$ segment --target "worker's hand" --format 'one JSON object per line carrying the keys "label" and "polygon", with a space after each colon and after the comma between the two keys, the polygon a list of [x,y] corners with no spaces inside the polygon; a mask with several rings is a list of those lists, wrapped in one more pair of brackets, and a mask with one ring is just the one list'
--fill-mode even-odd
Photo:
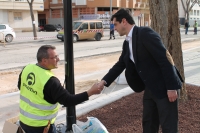
{"label": "worker's hand", "polygon": [[99,87],[104,88],[104,85],[108,84],[105,82],[107,81],[102,80],[98,83]]}
{"label": "worker's hand", "polygon": [[99,86],[98,82],[97,84],[96,82],[87,92],[89,97],[92,95],[96,94],[100,94],[104,87]]}
{"label": "worker's hand", "polygon": [[172,102],[176,101],[178,97],[177,92],[177,90],[168,90],[167,93],[169,101]]}

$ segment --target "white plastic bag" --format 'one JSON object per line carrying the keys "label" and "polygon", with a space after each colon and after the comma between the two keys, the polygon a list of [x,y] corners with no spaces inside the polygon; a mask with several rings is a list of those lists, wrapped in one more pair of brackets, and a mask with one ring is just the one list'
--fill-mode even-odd
{"label": "white plastic bag", "polygon": [[73,124],[72,127],[73,133],[108,133],[107,129],[105,127],[97,118],[93,117],[87,117],[88,120],[82,124],[78,125],[77,124]]}

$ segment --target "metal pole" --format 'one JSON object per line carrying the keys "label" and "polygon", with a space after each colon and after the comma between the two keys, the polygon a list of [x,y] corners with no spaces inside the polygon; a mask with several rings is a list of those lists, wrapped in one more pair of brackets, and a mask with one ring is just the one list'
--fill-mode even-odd
{"label": "metal pole", "polygon": [[110,18],[112,15],[112,0],[110,0]]}
{"label": "metal pole", "polygon": [[[74,83],[74,64],[73,49],[73,45],[72,22],[72,1],[70,0],[63,0],[64,16],[64,41],[65,65],[65,86],[69,93],[74,94],[75,94]],[[66,119],[66,131],[65,128],[61,131],[65,131],[65,132],[73,130],[72,129],[72,124],[75,124],[76,122],[76,113],[75,106],[69,106],[71,107],[67,107],[66,114],[67,114]]]}

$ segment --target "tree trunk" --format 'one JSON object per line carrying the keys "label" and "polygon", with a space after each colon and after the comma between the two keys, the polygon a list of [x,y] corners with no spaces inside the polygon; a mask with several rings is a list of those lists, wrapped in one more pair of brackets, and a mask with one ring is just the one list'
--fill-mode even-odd
{"label": "tree trunk", "polygon": [[[181,41],[178,13],[178,7],[177,0],[149,0],[150,9],[151,25],[152,29],[153,29],[160,34],[163,42],[165,46],[168,50],[172,56],[174,60],[174,62],[181,75],[183,79],[185,81],[184,71],[183,64],[183,59],[182,52]],[[185,82],[184,82],[181,91],[180,95],[180,99],[187,100],[187,93],[185,85]]]}
{"label": "tree trunk", "polygon": [[35,24],[35,20],[33,10],[33,6],[32,5],[34,0],[30,0],[32,1],[30,3],[29,0],[26,1],[28,2],[30,9],[30,13],[32,21],[33,32],[34,40],[37,40],[37,34]]}
{"label": "tree trunk", "polygon": [[188,21],[189,24],[189,12],[187,10],[186,15],[187,13],[187,18],[186,18]]}
{"label": "tree trunk", "polygon": [[190,10],[189,12],[190,4],[190,0],[188,1],[186,1],[186,11],[185,11],[187,16],[186,20],[187,18],[188,22],[189,24],[189,14]]}

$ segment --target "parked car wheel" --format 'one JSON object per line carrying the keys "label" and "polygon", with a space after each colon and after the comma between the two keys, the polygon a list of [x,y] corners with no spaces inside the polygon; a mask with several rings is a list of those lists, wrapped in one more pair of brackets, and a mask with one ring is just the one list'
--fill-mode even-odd
{"label": "parked car wheel", "polygon": [[13,38],[13,36],[9,34],[5,36],[5,41],[8,42],[12,42]]}
{"label": "parked car wheel", "polygon": [[102,34],[96,34],[95,39],[96,41],[100,41],[102,36],[100,35]]}
{"label": "parked car wheel", "polygon": [[74,43],[77,42],[78,38],[77,35],[73,35],[73,41]]}
{"label": "parked car wheel", "polygon": [[0,39],[1,41],[5,40],[5,42],[9,42],[8,43],[13,41],[13,40],[16,36],[15,32],[14,32],[13,28],[12,28],[7,24],[0,24],[0,34],[4,33],[3,34],[3,37],[1,34]]}

